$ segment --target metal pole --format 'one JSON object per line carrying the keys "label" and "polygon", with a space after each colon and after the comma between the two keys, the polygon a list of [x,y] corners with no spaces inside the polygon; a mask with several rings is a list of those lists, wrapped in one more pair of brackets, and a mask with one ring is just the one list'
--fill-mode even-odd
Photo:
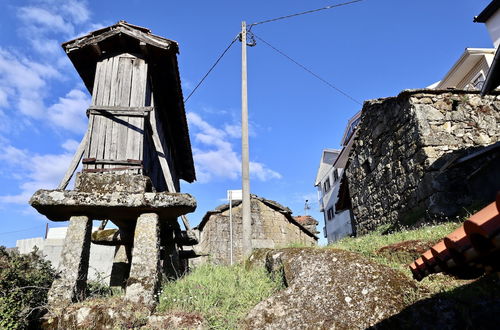
{"label": "metal pole", "polygon": [[229,225],[230,245],[230,265],[233,265],[233,238],[232,219],[232,192],[230,189],[229,194]]}
{"label": "metal pole", "polygon": [[242,125],[242,253],[244,258],[250,255],[252,250],[251,235],[252,230],[251,225],[250,202],[249,162],[248,124],[248,109],[247,86],[247,53],[246,55],[247,39],[246,22],[242,21],[241,39],[242,45]]}

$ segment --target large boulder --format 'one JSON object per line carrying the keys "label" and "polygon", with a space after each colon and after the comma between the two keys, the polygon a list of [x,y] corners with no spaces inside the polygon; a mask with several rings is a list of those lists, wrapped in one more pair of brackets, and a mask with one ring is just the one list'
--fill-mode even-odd
{"label": "large boulder", "polygon": [[266,258],[266,267],[273,272],[282,272],[287,288],[261,302],[250,311],[245,320],[245,327],[255,329],[363,329],[372,326],[404,309],[416,294],[418,289],[415,282],[396,271],[385,266],[373,262],[355,253],[335,249],[297,248],[268,251]]}

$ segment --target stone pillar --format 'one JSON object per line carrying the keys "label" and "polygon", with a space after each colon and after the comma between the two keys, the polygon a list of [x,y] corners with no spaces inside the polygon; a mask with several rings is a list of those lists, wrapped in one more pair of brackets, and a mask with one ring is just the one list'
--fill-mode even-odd
{"label": "stone pillar", "polygon": [[156,213],[146,213],[140,215],[137,221],[134,238],[134,245],[132,253],[132,261],[129,279],[128,278],[125,298],[131,301],[140,302],[152,307],[156,302],[155,296],[160,280],[160,237],[159,218]]}
{"label": "stone pillar", "polygon": [[88,216],[72,216],[69,221],[69,225],[64,243],[60,261],[58,269],[59,273],[59,277],[55,279],[48,294],[48,304],[55,308],[67,305],[77,300],[83,300],[85,293],[89,263],[92,224]]}

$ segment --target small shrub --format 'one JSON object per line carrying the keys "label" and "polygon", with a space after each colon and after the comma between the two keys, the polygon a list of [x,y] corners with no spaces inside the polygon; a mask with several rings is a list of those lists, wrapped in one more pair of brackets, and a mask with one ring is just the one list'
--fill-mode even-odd
{"label": "small shrub", "polygon": [[282,279],[276,276],[274,281],[263,268],[247,269],[241,264],[233,266],[220,266],[207,264],[197,268],[180,280],[169,282],[164,286],[160,296],[158,310],[162,312],[179,310],[186,312],[193,312],[201,314],[207,322],[210,328],[219,329],[233,329],[238,328],[238,324],[251,308],[261,301],[282,288]]}
{"label": "small shrub", "polygon": [[47,300],[47,293],[55,277],[55,271],[51,266],[50,262],[44,260],[35,250],[31,253],[26,255],[22,255],[16,252],[9,252],[4,246],[0,246],[0,329],[15,329],[26,328],[31,323],[39,319],[45,312],[45,307]]}

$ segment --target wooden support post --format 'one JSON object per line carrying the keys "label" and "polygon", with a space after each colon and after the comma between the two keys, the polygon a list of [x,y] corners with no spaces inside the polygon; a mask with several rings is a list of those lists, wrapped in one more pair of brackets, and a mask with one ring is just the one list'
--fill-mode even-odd
{"label": "wooden support post", "polygon": [[59,189],[64,190],[67,186],[77,168],[85,150],[88,142],[89,136],[90,127],[88,128],[75,154],[74,155],[70,165],[64,177],[59,185],[57,189]]}
{"label": "wooden support post", "polygon": [[[160,139],[156,126],[155,116],[157,111],[153,109],[150,113],[149,120],[149,126],[151,133],[151,135],[156,153],[166,182],[167,186],[169,192],[177,192],[171,174],[168,162],[163,152],[163,148]],[[187,217],[182,214],[181,218],[185,227],[187,231],[192,231],[188,221]]]}

